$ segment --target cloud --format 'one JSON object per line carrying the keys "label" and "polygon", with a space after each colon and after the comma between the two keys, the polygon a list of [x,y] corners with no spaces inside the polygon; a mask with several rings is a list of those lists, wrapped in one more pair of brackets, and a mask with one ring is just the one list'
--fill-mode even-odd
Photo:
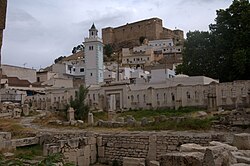
{"label": "cloud", "polygon": [[216,9],[228,7],[232,0],[194,0],[190,1],[178,0],[173,1],[167,0],[105,0],[106,1],[94,0],[89,1],[83,0],[62,0],[58,1],[52,0],[21,0],[12,0],[8,2],[7,26],[4,35],[4,40],[2,54],[4,63],[19,65],[26,63],[28,67],[33,67],[38,68],[47,66],[53,63],[54,59],[62,55],[70,55],[72,48],[81,43],[88,34],[88,31],[92,24],[94,22],[99,31],[99,36],[101,36],[101,29],[105,27],[115,27],[148,18],[154,17],[158,17],[162,19],[165,27],[173,29],[176,27],[182,29],[186,32],[189,30],[207,30],[210,23],[212,23],[215,17]]}

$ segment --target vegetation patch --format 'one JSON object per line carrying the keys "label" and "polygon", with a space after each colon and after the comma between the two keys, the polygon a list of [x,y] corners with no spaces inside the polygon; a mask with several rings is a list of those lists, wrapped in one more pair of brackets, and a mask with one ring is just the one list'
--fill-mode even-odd
{"label": "vegetation patch", "polygon": [[159,109],[153,110],[154,109],[145,110],[132,110],[124,112],[117,116],[122,117],[124,117],[130,115],[131,115],[137,120],[139,120],[144,117],[151,119],[156,116],[165,115],[167,117],[180,116],[184,116],[193,113],[193,112],[204,111],[204,110],[198,108],[188,107],[185,107],[181,108],[177,109],[179,110],[169,109]]}
{"label": "vegetation patch", "polygon": [[176,121],[170,120],[172,121],[167,121],[156,123],[151,123],[143,127],[138,127],[130,128],[129,130],[149,131],[152,130],[176,130],[180,131],[185,130],[208,130],[211,128],[212,122],[212,118],[201,119],[193,118],[186,118],[188,119],[183,119],[183,120],[178,122]]}

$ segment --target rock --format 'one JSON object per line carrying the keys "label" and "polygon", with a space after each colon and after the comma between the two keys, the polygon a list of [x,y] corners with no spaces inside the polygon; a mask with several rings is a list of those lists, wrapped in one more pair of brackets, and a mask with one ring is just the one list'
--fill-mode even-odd
{"label": "rock", "polygon": [[123,157],[123,165],[126,166],[145,166],[145,159],[143,158],[137,158]]}
{"label": "rock", "polygon": [[204,154],[200,152],[177,152],[175,153],[168,153],[162,156],[161,155],[160,161],[160,165],[163,166],[202,166],[202,162]]}
{"label": "rock", "polygon": [[145,117],[144,116],[141,120],[141,126],[145,126],[149,124],[148,119]]}
{"label": "rock", "polygon": [[157,161],[150,161],[148,165],[149,166],[160,166],[160,163]]}
{"label": "rock", "polygon": [[242,150],[250,150],[250,134],[248,133],[242,133],[240,134],[235,134],[233,139],[233,143],[231,143],[239,149]]}
{"label": "rock", "polygon": [[118,122],[124,123],[124,117],[119,117],[115,120]]}
{"label": "rock", "polygon": [[14,153],[12,153],[6,152],[8,153],[3,153],[3,156],[8,158],[9,157],[15,156],[14,155]]}
{"label": "rock", "polygon": [[94,120],[93,113],[88,113],[88,125],[92,126],[94,124]]}
{"label": "rock", "polygon": [[84,121],[80,120],[77,120],[77,123],[82,124],[84,124]]}
{"label": "rock", "polygon": [[198,117],[203,118],[207,116],[208,114],[206,112],[202,111],[198,111],[197,114]]}
{"label": "rock", "polygon": [[231,146],[227,144],[216,141],[213,141],[209,143],[211,146],[223,146],[224,149],[231,151],[237,151],[238,150],[237,147]]}
{"label": "rock", "polygon": [[129,115],[128,114],[126,121],[127,125],[130,126],[134,126],[136,122],[136,121],[133,116]]}
{"label": "rock", "polygon": [[229,165],[237,163],[236,159],[232,156],[230,151],[226,149],[228,147],[224,146],[211,146],[206,149],[203,160],[203,166],[214,166]]}
{"label": "rock", "polygon": [[236,152],[232,152],[232,154],[236,159],[238,163],[242,163],[249,164],[250,166],[250,150],[245,150],[247,151],[243,150],[240,150]]}
{"label": "rock", "polygon": [[190,144],[182,144],[180,147],[180,151],[183,152],[201,152],[205,153],[206,149],[206,147],[203,147],[200,145],[192,143],[188,143]]}

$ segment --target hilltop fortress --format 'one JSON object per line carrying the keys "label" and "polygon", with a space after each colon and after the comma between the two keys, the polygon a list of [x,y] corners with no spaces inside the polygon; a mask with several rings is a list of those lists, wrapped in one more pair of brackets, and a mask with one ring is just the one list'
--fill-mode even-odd
{"label": "hilltop fortress", "polygon": [[168,29],[164,27],[163,28],[162,20],[158,18],[149,18],[151,19],[147,19],[140,21],[132,23],[128,23],[125,25],[120,26],[115,28],[111,27],[104,28],[102,29],[102,33],[103,43],[106,44],[114,44],[114,43],[123,45],[122,43],[126,44],[127,43],[131,43],[135,45],[139,45],[139,38],[141,37],[145,37],[149,40],[166,39],[173,39],[175,45],[182,44],[184,40],[184,38],[183,31],[178,29],[174,30]]}

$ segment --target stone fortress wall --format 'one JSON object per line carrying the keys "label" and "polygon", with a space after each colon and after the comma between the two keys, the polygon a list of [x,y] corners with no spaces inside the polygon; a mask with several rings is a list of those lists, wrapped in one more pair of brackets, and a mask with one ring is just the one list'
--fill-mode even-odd
{"label": "stone fortress wall", "polygon": [[42,142],[44,146],[44,155],[55,153],[62,152],[68,161],[72,162],[76,165],[88,165],[96,163],[97,161],[100,163],[111,163],[115,160],[122,162],[124,157],[139,158],[143,158],[151,161],[155,160],[159,161],[161,155],[170,152],[174,152],[178,151],[181,144],[190,143],[195,143],[206,146],[212,141],[224,141],[225,137],[221,134],[213,134],[209,133],[203,134],[199,133],[169,132],[160,132],[162,133],[149,132],[127,133],[129,132],[115,133],[105,133],[100,134],[88,132],[74,133],[45,135],[40,138],[40,142]]}
{"label": "stone fortress wall", "polygon": [[174,30],[166,29],[168,28],[163,27],[162,22],[162,20],[158,18],[149,18],[151,19],[147,19],[140,21],[132,23],[128,23],[125,25],[113,28],[113,27],[102,28],[102,33],[103,43],[105,44],[109,44],[127,42],[131,42],[136,44],[139,45],[139,38],[143,36],[144,38],[145,36],[148,40],[167,39],[173,39],[175,44],[184,42],[184,38],[183,31],[178,29]]}

